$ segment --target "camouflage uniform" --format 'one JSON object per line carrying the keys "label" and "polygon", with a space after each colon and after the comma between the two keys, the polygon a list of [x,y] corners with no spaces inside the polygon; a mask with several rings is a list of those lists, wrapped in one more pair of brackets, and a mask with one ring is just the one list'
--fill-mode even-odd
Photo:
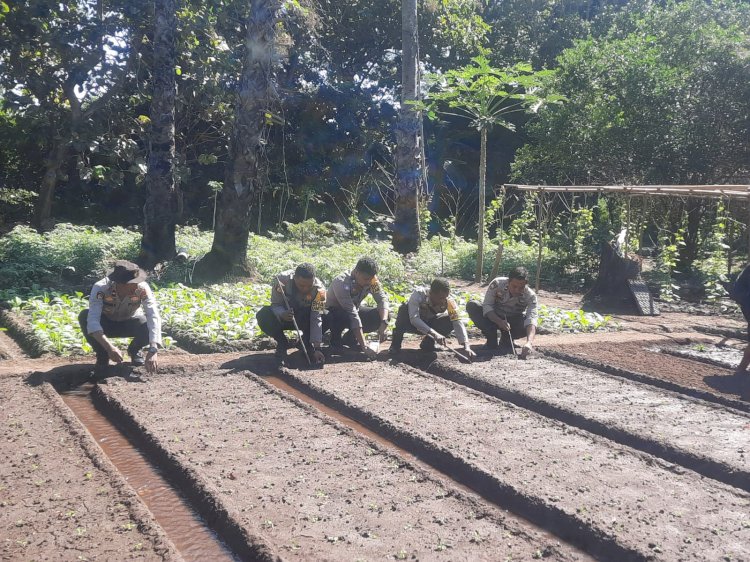
{"label": "camouflage uniform", "polygon": [[281,348],[289,345],[283,330],[294,330],[294,322],[281,320],[282,315],[288,310],[284,298],[284,294],[292,309],[298,325],[303,334],[304,342],[306,346],[320,347],[322,340],[322,316],[325,312],[326,292],[322,283],[318,278],[314,278],[312,290],[306,296],[299,293],[293,279],[295,270],[288,270],[278,275],[275,279],[271,299],[271,305],[262,307],[255,316],[262,331],[275,339]]}
{"label": "camouflage uniform", "polygon": [[[454,330],[459,343],[463,345],[467,340],[467,334],[466,329],[459,316],[457,305],[453,297],[449,296],[444,307],[436,307],[430,303],[429,296],[430,291],[429,287],[419,287],[414,290],[407,304],[403,304],[399,309],[393,334],[391,348],[399,350],[405,332],[447,336]],[[420,347],[424,349],[434,349],[434,341],[430,339]]]}
{"label": "camouflage uniform", "polygon": [[[385,318],[388,318],[388,301],[377,277],[373,276],[370,286],[362,287],[357,286],[353,273],[343,273],[333,280],[327,294],[326,306],[329,311],[324,320],[324,331],[331,329],[331,345],[338,345],[342,344],[341,335],[344,329],[349,329],[344,343],[351,345],[355,344],[354,337],[354,330],[361,328],[364,333],[375,332],[379,327],[381,322],[380,317],[382,311],[386,311]],[[368,294],[372,295],[376,303],[376,307],[361,306],[362,301],[366,298]]]}

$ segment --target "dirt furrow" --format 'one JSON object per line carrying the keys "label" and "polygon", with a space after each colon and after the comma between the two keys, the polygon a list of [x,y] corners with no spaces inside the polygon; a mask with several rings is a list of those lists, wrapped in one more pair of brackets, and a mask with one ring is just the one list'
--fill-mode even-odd
{"label": "dirt furrow", "polygon": [[750,496],[746,493],[585,432],[433,376],[377,363],[352,365],[336,364],[319,371],[283,371],[286,377],[342,409],[351,416],[396,438],[401,446],[414,449],[484,493],[494,497],[533,520],[541,522],[570,540],[583,541],[591,552],[608,559],[697,559],[750,559]]}
{"label": "dirt furrow", "polygon": [[278,390],[253,375],[204,373],[190,376],[161,375],[147,378],[147,384],[132,384],[116,378],[99,388],[100,397],[136,426],[186,472],[202,490],[246,532],[247,537],[283,557],[310,560],[394,559],[477,560],[529,559],[544,557],[561,560],[584,559],[588,557],[476,498],[451,488],[448,482],[432,476]]}
{"label": "dirt furrow", "polygon": [[180,560],[177,552],[130,487],[104,456],[48,383],[32,387],[19,377],[0,377],[0,458],[4,459],[0,465],[0,557],[4,560]]}
{"label": "dirt furrow", "polygon": [[723,482],[750,492],[750,415],[589,369],[540,358],[517,362],[508,357],[500,357],[467,365],[447,356],[427,363],[416,354],[404,355],[409,364],[487,394],[641,450]]}
{"label": "dirt furrow", "polygon": [[732,370],[655,351],[651,345],[640,343],[619,343],[585,344],[578,346],[559,347],[549,346],[544,349],[545,355],[626,378],[730,407],[750,413],[750,402],[739,399],[742,392],[743,378],[734,375]]}

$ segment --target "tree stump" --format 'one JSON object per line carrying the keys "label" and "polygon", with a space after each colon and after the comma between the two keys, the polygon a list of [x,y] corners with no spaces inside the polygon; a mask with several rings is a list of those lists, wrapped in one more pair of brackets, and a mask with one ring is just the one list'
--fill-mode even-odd
{"label": "tree stump", "polygon": [[612,243],[602,243],[601,256],[597,280],[584,297],[583,301],[585,310],[595,310],[601,312],[617,312],[635,314],[640,312],[637,306],[630,288],[629,281],[634,281],[640,279],[641,267],[641,260],[637,258],[633,259],[624,257],[618,253]]}

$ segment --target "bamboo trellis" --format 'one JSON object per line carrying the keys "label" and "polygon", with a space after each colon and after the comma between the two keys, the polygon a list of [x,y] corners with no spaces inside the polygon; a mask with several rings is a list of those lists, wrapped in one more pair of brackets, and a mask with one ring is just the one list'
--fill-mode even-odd
{"label": "bamboo trellis", "polygon": [[[538,192],[541,197],[546,193],[599,193],[603,194],[620,193],[627,195],[654,195],[684,197],[721,198],[747,200],[748,224],[748,261],[750,261],[750,185],[746,184],[711,185],[607,185],[599,186],[585,185],[579,186],[504,184],[503,191],[512,188],[521,191],[531,191]],[[536,285],[537,291],[539,288],[541,269],[542,241],[540,237],[539,244]],[[628,216],[630,213],[630,209],[628,204]]]}

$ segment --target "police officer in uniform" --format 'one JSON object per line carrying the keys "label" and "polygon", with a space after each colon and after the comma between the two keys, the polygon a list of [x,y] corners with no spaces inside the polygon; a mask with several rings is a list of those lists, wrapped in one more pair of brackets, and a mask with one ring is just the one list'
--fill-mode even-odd
{"label": "police officer in uniform", "polygon": [[[283,330],[294,330],[293,317],[303,334],[303,341],[311,359],[317,363],[322,363],[325,358],[321,351],[322,337],[322,316],[325,312],[326,292],[322,283],[315,275],[315,269],[312,264],[302,263],[294,270],[285,271],[276,276],[272,290],[271,305],[262,307],[256,315],[259,327],[276,340],[277,345],[275,354],[279,358],[285,358],[289,346],[289,342]],[[287,308],[287,301],[291,308]]]}
{"label": "police officer in uniform", "polygon": [[[528,271],[522,267],[512,269],[508,277],[498,277],[489,284],[482,305],[472,301],[467,303],[466,309],[471,319],[487,338],[486,348],[492,350],[500,349],[502,353],[512,353],[511,337],[513,340],[526,336],[526,341],[521,350],[521,357],[526,358],[533,348],[533,341],[536,331],[538,312],[537,296],[528,286]],[[498,344],[498,328],[502,334],[501,345]]]}
{"label": "police officer in uniform", "polygon": [[[377,331],[380,342],[385,341],[389,314],[388,299],[377,278],[378,268],[377,264],[372,258],[364,257],[358,261],[353,271],[339,275],[332,282],[327,293],[326,305],[328,312],[324,320],[324,331],[331,329],[331,347],[339,347],[343,344],[352,347],[357,347],[369,357],[374,357],[375,352],[366,345],[364,334]],[[360,305],[368,294],[372,295],[376,303],[377,307],[369,307]],[[347,332],[342,339],[342,332],[347,329]]]}
{"label": "police officer in uniform", "polygon": [[450,294],[450,284],[445,278],[435,278],[429,287],[419,287],[414,290],[407,303],[400,306],[397,315],[389,353],[394,354],[401,350],[402,341],[405,332],[426,334],[420,345],[420,349],[427,351],[434,351],[436,342],[442,345],[446,345],[446,338],[453,330],[458,341],[463,347],[466,354],[470,357],[475,355],[470,347],[465,326],[459,316],[456,302]]}
{"label": "police officer in uniform", "polygon": [[[118,260],[108,275],[94,284],[90,296],[89,308],[82,311],[79,316],[79,321],[83,334],[96,353],[96,372],[101,375],[111,360],[118,364],[123,362],[123,354],[110,342],[109,337],[133,337],[127,351],[134,366],[145,366],[149,373],[156,372],[158,366],[157,359],[158,347],[162,344],[161,327],[161,320],[158,307],[151,288],[145,281],[147,274],[135,264],[125,260]],[[141,350],[148,345],[148,354],[144,357]]]}

